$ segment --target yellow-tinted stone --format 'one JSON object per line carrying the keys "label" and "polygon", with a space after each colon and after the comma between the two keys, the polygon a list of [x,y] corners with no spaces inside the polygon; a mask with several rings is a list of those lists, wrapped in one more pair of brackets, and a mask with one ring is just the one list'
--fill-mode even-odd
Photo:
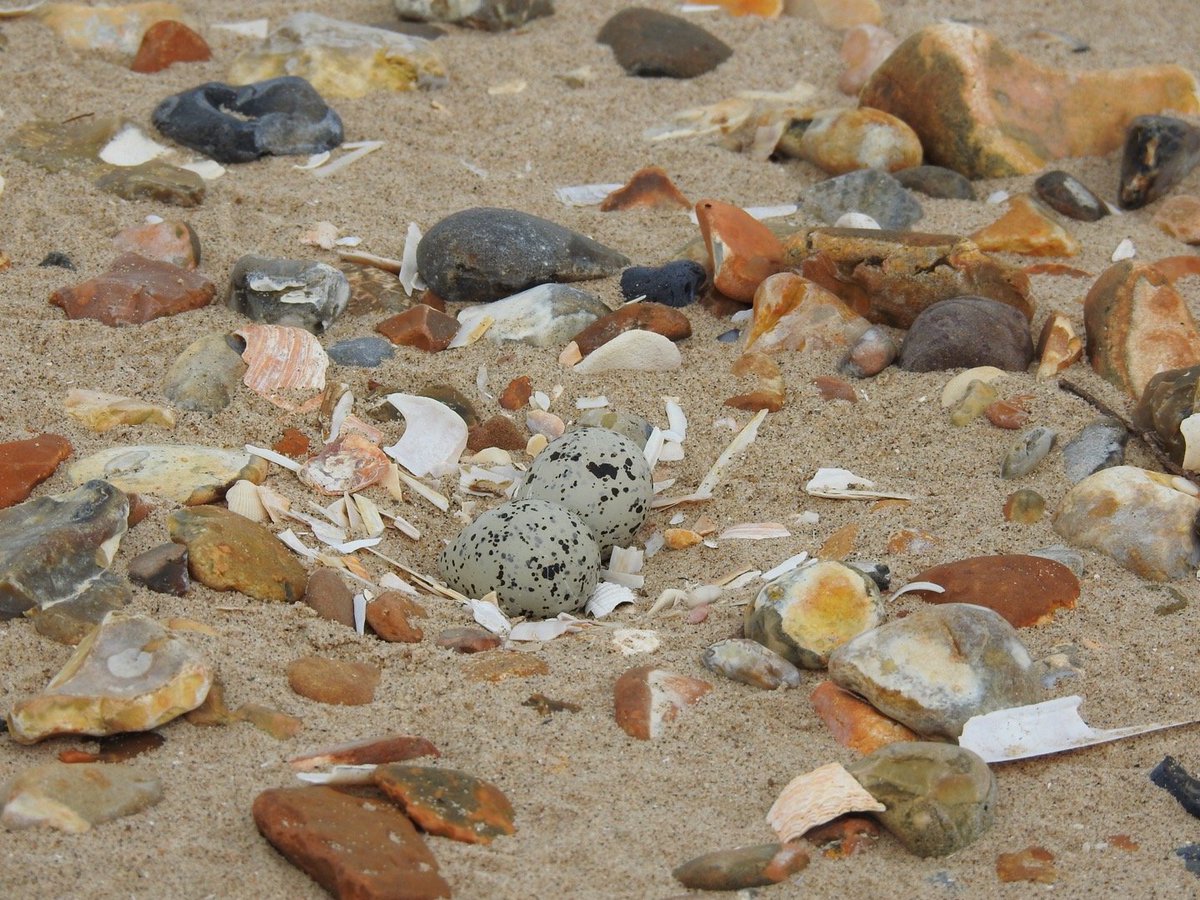
{"label": "yellow-tinted stone", "polygon": [[1008,200],[1008,210],[998,220],[972,234],[971,238],[981,250],[1010,252],[1038,256],[1075,256],[1081,252],[1082,247],[1078,240],[1051,218],[1047,209],[1027,195],[1017,195]]}

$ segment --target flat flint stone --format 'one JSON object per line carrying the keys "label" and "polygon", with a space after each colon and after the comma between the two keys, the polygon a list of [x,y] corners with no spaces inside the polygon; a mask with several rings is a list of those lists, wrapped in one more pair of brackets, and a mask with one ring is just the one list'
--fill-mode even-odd
{"label": "flat flint stone", "polygon": [[291,662],[286,669],[289,686],[297,694],[320,703],[353,706],[365,705],[371,703],[380,678],[380,668],[370,664],[332,659],[319,656],[305,656]]}
{"label": "flat flint stone", "polygon": [[657,267],[633,266],[621,272],[620,285],[623,297],[628,301],[642,297],[650,301],[677,308],[689,305],[695,301],[698,293],[707,281],[707,274],[703,266],[692,260],[676,260]]}
{"label": "flat flint stone", "polygon": [[1187,442],[1181,430],[1181,423],[1195,413],[1197,386],[1200,382],[1200,365],[1183,368],[1166,370],[1154,376],[1147,385],[1134,411],[1133,422],[1137,428],[1154,432],[1174,463],[1182,465],[1186,455]]}
{"label": "flat flint stone", "polygon": [[169,164],[161,160],[151,160],[139,165],[115,168],[98,177],[95,184],[98,188],[128,201],[151,200],[184,208],[191,208],[201,205],[205,197],[207,188],[203,178],[193,171]]}
{"label": "flat flint stone", "polygon": [[1080,594],[1080,581],[1067,566],[1049,559],[1025,554],[1004,554],[973,557],[933,566],[913,576],[913,582],[929,582],[939,585],[945,590],[941,593],[922,590],[914,592],[930,603],[968,603],[993,609],[1015,628],[1038,625],[1051,621],[1057,609],[1074,609]]}
{"label": "flat flint stone", "polygon": [[553,15],[554,9],[552,0],[393,0],[397,13],[403,19],[424,22],[433,21],[450,23],[492,32],[517,28],[537,18]]}
{"label": "flat flint stone", "polygon": [[164,380],[164,395],[181,409],[213,414],[228,406],[247,369],[240,352],[233,347],[229,336],[223,333],[206,335],[195,340],[171,363]]}
{"label": "flat flint stone", "polygon": [[438,222],[425,234],[417,248],[418,271],[433,292],[448,302],[486,302],[509,296],[539,284],[551,282],[570,282],[612,276],[630,263],[625,256],[578,233],[550,221],[515,210],[480,207],[455,212]]}
{"label": "flat flint stone", "polygon": [[0,509],[10,507],[27,499],[34,488],[53,474],[61,463],[71,455],[73,447],[66,438],[50,433],[43,433],[34,438],[0,443]]}
{"label": "flat flint stone", "polygon": [[1001,463],[1001,477],[1005,479],[1013,479],[1021,477],[1034,470],[1049,453],[1057,440],[1058,434],[1055,430],[1046,426],[1036,426],[1024,432],[1006,454]]}
{"label": "flat flint stone", "polygon": [[541,284],[511,296],[461,310],[458,315],[459,328],[471,329],[486,315],[495,319],[484,337],[495,343],[517,342],[536,347],[562,346],[581,330],[611,313],[610,308],[594,295],[562,284]]}
{"label": "flat flint stone", "polygon": [[712,891],[734,891],[780,883],[791,875],[803,871],[810,862],[807,852],[795,843],[785,844],[773,843],[709,853],[687,861],[674,869],[671,875],[688,889]]}
{"label": "flat flint stone", "polygon": [[923,310],[913,322],[902,344],[898,360],[900,367],[909,371],[922,372],[983,366],[992,366],[1009,371],[1025,372],[1033,358],[1034,349],[1027,319],[1018,309],[995,300],[967,296],[940,301]]}
{"label": "flat flint stone", "polygon": [[350,287],[345,275],[333,266],[315,261],[266,258],[251,254],[243,256],[236,262],[232,270],[227,305],[256,322],[302,328],[314,334],[322,334],[346,308],[350,297]]}
{"label": "flat flint stone", "polygon": [[375,898],[379,900],[429,900],[451,896],[450,887],[438,873],[438,863],[409,819],[398,809],[375,798],[356,797],[325,786],[265,790],[255,798],[251,812],[259,832],[287,859],[336,897]]}
{"label": "flat flint stone", "polygon": [[242,450],[228,450],[197,445],[137,445],[111,447],[78,460],[66,472],[74,483],[80,484],[93,479],[102,479],[127,492],[161,497],[188,505],[204,504],[220,498],[233,483],[243,479],[259,484],[266,479],[267,462]]}
{"label": "flat flint stone", "polygon": [[1061,214],[1075,220],[1089,222],[1097,221],[1108,214],[1107,206],[1091,191],[1077,179],[1062,170],[1053,170],[1042,175],[1034,182],[1033,189],[1035,195],[1044,203]]}
{"label": "flat flint stone", "polygon": [[141,324],[154,319],[204,307],[212,301],[216,291],[215,285],[198,273],[166,263],[147,259],[133,253],[126,253],[117,258],[108,271],[98,277],[54,292],[48,302],[63,309],[69,319],[91,318],[110,326]]}
{"label": "flat flint stone", "polygon": [[705,649],[701,656],[701,663],[706,669],[721,674],[730,679],[766,690],[775,690],[782,687],[795,688],[801,684],[802,675],[796,666],[779,654],[756,641],[746,638],[734,638],[716,642]]}
{"label": "flat flint stone", "polygon": [[641,77],[664,77],[687,79],[701,75],[717,67],[733,53],[731,48],[702,28],[680,17],[642,7],[630,7],[617,12],[603,25],[597,36],[597,42],[610,46],[619,65],[630,75]]}
{"label": "flat flint stone", "polygon": [[1084,427],[1081,432],[1062,447],[1062,455],[1065,474],[1073,485],[1102,469],[1125,464],[1125,448],[1130,436],[1122,423],[1106,418],[1091,423]]}
{"label": "flat flint stone", "polygon": [[94,825],[139,812],[159,802],[162,796],[162,782],[143,766],[99,763],[68,763],[54,762],[21,771],[7,786],[0,822],[11,830],[40,826],[74,834],[86,832]]}
{"label": "flat flint stone", "polygon": [[266,155],[305,155],[331,150],[343,142],[342,121],[308,82],[298,77],[286,76],[239,87],[217,82],[210,82],[167,98],[154,109],[153,123],[164,135],[223,164],[249,162]]}
{"label": "flat flint stone", "polygon": [[922,165],[900,170],[892,174],[903,186],[911,191],[917,191],[933,198],[946,199],[976,200],[976,192],[970,180],[954,170],[935,165]]}
{"label": "flat flint stone", "polygon": [[516,833],[513,807],[502,791],[494,785],[463,772],[440,768],[389,763],[378,767],[373,774],[374,783],[391,799],[398,803],[409,817],[425,832],[468,843],[489,844],[497,836]]}
{"label": "flat flint stone", "polygon": [[868,215],[884,229],[897,231],[907,229],[923,217],[923,211],[919,203],[906,188],[891,175],[881,170],[868,168],[838,176],[818,183],[801,194],[800,202],[832,226],[846,213],[856,212]]}
{"label": "flat flint stone", "polygon": [[633,330],[651,331],[676,342],[688,338],[692,332],[690,320],[682,313],[671,307],[650,301],[625,305],[613,311],[607,311],[572,337],[582,355],[586,357],[599,347],[621,334]]}
{"label": "flat flint stone", "polygon": [[165,543],[144,552],[129,561],[127,571],[130,580],[155,592],[183,596],[187,593],[190,584],[187,565],[187,548],[176,543]]}
{"label": "flat flint stone", "polygon": [[396,354],[390,342],[382,338],[366,336],[339,341],[327,348],[327,353],[331,361],[337,365],[367,368],[376,368]]}
{"label": "flat flint stone", "polygon": [[1200,127],[1178,118],[1160,115],[1140,116],[1132,121],[1127,132],[1122,157],[1118,201],[1124,209],[1137,209],[1163,196],[1188,175],[1200,161]]}

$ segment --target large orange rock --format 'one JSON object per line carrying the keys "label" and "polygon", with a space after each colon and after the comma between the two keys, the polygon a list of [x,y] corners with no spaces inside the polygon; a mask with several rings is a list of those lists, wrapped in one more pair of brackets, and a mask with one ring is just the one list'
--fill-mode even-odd
{"label": "large orange rock", "polygon": [[934,566],[914,576],[913,581],[935,583],[945,588],[943,594],[925,590],[911,592],[932,603],[968,603],[993,609],[1016,628],[1045,624],[1053,618],[1056,609],[1074,609],[1080,593],[1080,582],[1071,569],[1059,562],[1042,557],[1019,554],[974,557]]}
{"label": "large orange rock", "polygon": [[1123,145],[1126,127],[1138,116],[1171,110],[1182,113],[1200,112],[1196,79],[1188,70],[1172,65],[1078,72],[1042,66],[1010,49],[988,33],[963,24],[945,23],[928,26],[909,37],[877,68],[860,93],[860,104],[887,111],[906,121],[919,135],[929,162],[951,168],[971,178],[1004,177],[1034,173],[1056,158],[1105,155]]}
{"label": "large orange rock", "polygon": [[766,226],[739,207],[719,201],[707,199],[697,203],[695,208],[700,228],[708,254],[709,267],[713,274],[713,284],[720,293],[731,299],[746,303],[751,302],[758,287],[766,278],[782,270],[783,246],[777,236]]}
{"label": "large orange rock", "polygon": [[1017,195],[1008,200],[1008,209],[999,219],[972,234],[971,238],[981,250],[1009,252],[1037,256],[1076,256],[1083,250],[1080,242],[1050,217],[1047,209],[1027,195]]}

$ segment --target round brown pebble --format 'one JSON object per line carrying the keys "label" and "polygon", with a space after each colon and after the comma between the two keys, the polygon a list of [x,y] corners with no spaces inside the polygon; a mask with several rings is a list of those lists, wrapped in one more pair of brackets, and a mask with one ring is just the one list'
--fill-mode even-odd
{"label": "round brown pebble", "polygon": [[370,664],[337,660],[316,656],[306,656],[298,659],[289,664],[287,671],[289,685],[295,693],[317,702],[338,705],[364,705],[372,702],[381,673],[378,667]]}

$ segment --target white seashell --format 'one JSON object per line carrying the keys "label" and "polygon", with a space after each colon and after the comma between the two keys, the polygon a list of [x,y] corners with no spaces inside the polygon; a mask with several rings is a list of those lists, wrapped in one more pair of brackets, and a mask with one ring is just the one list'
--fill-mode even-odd
{"label": "white seashell", "polygon": [[212,27],[230,32],[239,37],[262,40],[268,36],[269,28],[269,20],[265,18],[235,22],[214,23]]}
{"label": "white seashell", "polygon": [[642,629],[616,629],[613,633],[612,643],[622,654],[627,656],[653,652],[658,648],[661,642],[655,631]]}
{"label": "white seashell", "polygon": [[679,442],[672,440],[665,440],[660,451],[658,459],[659,462],[677,462],[683,460],[685,456],[683,448]]}
{"label": "white seashell", "polygon": [[325,386],[325,373],[328,366],[328,358],[316,337],[303,329],[289,326],[254,324],[245,326],[233,332],[245,340],[247,345],[241,356],[248,367],[242,382],[256,393],[280,405],[279,394],[284,391],[297,390],[323,390]]}
{"label": "white seashell", "polygon": [[476,343],[483,337],[495,322],[495,317],[488,315],[484,315],[476,319],[463,322],[455,336],[447,346],[447,349],[459,349]]}
{"label": "white seashell", "polygon": [[645,555],[643,551],[635,547],[624,548],[614,546],[611,551],[608,569],[613,572],[632,574],[638,573],[643,569]]}
{"label": "white seashell", "polygon": [[574,367],[573,372],[591,375],[615,371],[671,371],[682,367],[682,357],[678,348],[671,340],[657,333],[639,329],[633,329],[623,333],[599,347]]}
{"label": "white seashell", "polygon": [[294,551],[303,556],[310,559],[316,559],[318,555],[317,551],[307,547],[291,529],[287,529],[277,535],[280,541]]}
{"label": "white seashell", "polygon": [[655,531],[646,539],[644,552],[647,558],[652,557],[661,550],[665,543],[665,538],[661,532]]}
{"label": "white seashell", "polygon": [[555,195],[560,202],[568,206],[587,206],[600,205],[608,195],[624,186],[621,182],[614,184],[588,184],[560,187],[555,190]]}
{"label": "white seashell", "polygon": [[466,604],[471,611],[475,622],[490,632],[502,636],[507,636],[512,628],[511,621],[501,612],[496,604],[485,600],[467,599]]}
{"label": "white seashell", "polygon": [[712,499],[714,489],[739,452],[747,448],[755,441],[758,429],[767,416],[767,410],[763,409],[756,413],[735,437],[718,458],[693,494],[676,498],[657,498],[651,502],[652,508],[667,508],[684,503],[703,502]]}
{"label": "white seashell", "polygon": [[530,398],[531,405],[543,411],[548,411],[551,403],[550,397],[543,391],[539,390],[533,392]]}
{"label": "white seashell", "polygon": [[226,172],[225,167],[213,160],[204,158],[183,163],[179,167],[198,174],[204,181],[213,181],[223,176]]}
{"label": "white seashell", "polygon": [[985,202],[992,205],[997,205],[1005,202],[1009,199],[1010,195],[1006,190],[998,190],[993,192],[987,197]]}
{"label": "white seashell", "polygon": [[534,457],[541,453],[548,445],[549,441],[545,435],[539,433],[531,436],[527,442],[525,450],[527,455]]}
{"label": "white seashell", "polygon": [[366,616],[368,601],[369,603],[367,592],[361,592],[354,595],[352,602],[353,604],[353,615],[356,632],[361,636],[365,633]]}
{"label": "white seashell", "polygon": [[[306,171],[314,169],[326,163],[331,156],[331,151],[326,150],[310,155],[306,162],[302,164],[293,164],[292,168],[299,170]],[[332,246],[323,248],[332,250]]]}
{"label": "white seashell", "polygon": [[402,254],[402,262],[399,274],[399,279],[406,294],[412,297],[413,291],[424,291],[426,286],[417,269],[417,248],[422,237],[422,232],[416,223],[409,222]]}
{"label": "white seashell", "polygon": [[364,765],[336,765],[326,772],[295,772],[296,778],[300,781],[310,785],[364,785],[371,784],[373,780],[373,774],[377,767],[373,763]]}
{"label": "white seashell", "polygon": [[583,410],[603,408],[610,404],[606,396],[601,395],[594,397],[580,397],[576,399],[575,405],[577,409]]}
{"label": "white seashell", "polygon": [[352,151],[331,162],[311,170],[314,177],[321,178],[327,177],[350,165],[365,156],[381,148],[385,142],[381,141],[360,141],[343,143],[340,149]]}
{"label": "white seashell", "polygon": [[885,498],[913,500],[915,496],[875,490],[875,483],[846,469],[836,468],[820,468],[805,487],[806,492],[813,496],[834,499],[864,499]]}
{"label": "white seashell", "polygon": [[1133,258],[1136,254],[1136,250],[1131,239],[1125,237],[1117,246],[1114,250],[1111,256],[1112,263],[1119,262],[1123,260]]}
{"label": "white seashell", "polygon": [[768,582],[802,565],[808,558],[808,552],[803,551],[790,557],[768,571],[761,573],[761,579]]}
{"label": "white seashell", "polygon": [[512,641],[541,642],[553,640],[565,634],[573,634],[582,630],[573,617],[567,614],[560,614],[558,618],[538,621],[526,621],[513,626],[507,637]]}
{"label": "white seashell", "polygon": [[733,539],[752,540],[758,540],[787,537],[791,537],[791,532],[784,526],[778,523],[745,523],[728,527],[717,535],[717,540],[729,540]]}
{"label": "white seashell", "polygon": [[521,93],[526,90],[528,86],[528,82],[522,78],[509,81],[487,87],[487,95],[492,96],[514,95]]}
{"label": "white seashell", "polygon": [[455,466],[466,447],[468,427],[460,416],[443,403],[430,398],[394,392],[385,398],[404,416],[406,428],[403,435],[395,445],[384,448],[386,453],[415,476],[421,477],[431,473],[439,475],[448,467]]}
{"label": "white seashell", "polygon": [[1184,459],[1181,467],[1187,471],[1200,471],[1200,440],[1196,439],[1200,436],[1200,413],[1195,413],[1182,420],[1179,426],[1180,432],[1184,439],[1185,447]]}
{"label": "white seashell", "polygon": [[109,164],[121,167],[137,166],[162,156],[169,151],[169,148],[152,140],[134,125],[127,125],[118,131],[100,151],[100,159]]}
{"label": "white seashell", "polygon": [[904,585],[891,594],[889,598],[889,602],[895,600],[899,597],[907,593],[915,591],[931,591],[935,593],[944,593],[946,588],[935,583],[926,581],[916,581]]}
{"label": "white seashell", "polygon": [[812,829],[846,813],[855,812],[884,812],[887,808],[868,793],[840,763],[830,763],[793,779],[783,790],[767,814],[767,821],[783,843],[797,839]]}
{"label": "white seashell", "polygon": [[354,494],[351,499],[353,504],[356,508],[362,523],[362,531],[369,537],[374,537],[383,533],[385,529],[385,524],[378,507],[373,501],[361,494]]}
{"label": "white seashell", "polygon": [[864,213],[851,211],[843,214],[834,222],[834,227],[878,230],[882,228],[877,221],[870,216]]}
{"label": "white seashell", "polygon": [[617,606],[627,603],[633,603],[637,600],[634,592],[627,587],[610,581],[600,581],[593,590],[584,607],[586,614],[598,619],[609,615]]}
{"label": "white seashell", "polygon": [[449,499],[439,492],[413,477],[398,467],[396,471],[400,481],[407,485],[416,493],[421,496],[441,511],[449,511]]}
{"label": "white seashell", "polygon": [[526,416],[526,425],[531,433],[543,435],[549,440],[553,440],[563,435],[567,427],[559,416],[539,409],[531,409]]}
{"label": "white seashell", "polygon": [[379,587],[389,590],[398,590],[414,598],[419,598],[420,594],[412,585],[402,579],[393,572],[386,572],[379,580]]}
{"label": "white seashell", "polygon": [[225,497],[228,509],[253,521],[261,523],[268,521],[268,514],[259,497],[258,486],[246,480],[239,480],[227,491]]}
{"label": "white seashell", "polygon": [[993,366],[981,366],[962,371],[949,380],[943,389],[941,396],[941,404],[943,408],[950,408],[959,402],[965,397],[972,382],[978,380],[989,384],[1007,374],[1005,371]]}

